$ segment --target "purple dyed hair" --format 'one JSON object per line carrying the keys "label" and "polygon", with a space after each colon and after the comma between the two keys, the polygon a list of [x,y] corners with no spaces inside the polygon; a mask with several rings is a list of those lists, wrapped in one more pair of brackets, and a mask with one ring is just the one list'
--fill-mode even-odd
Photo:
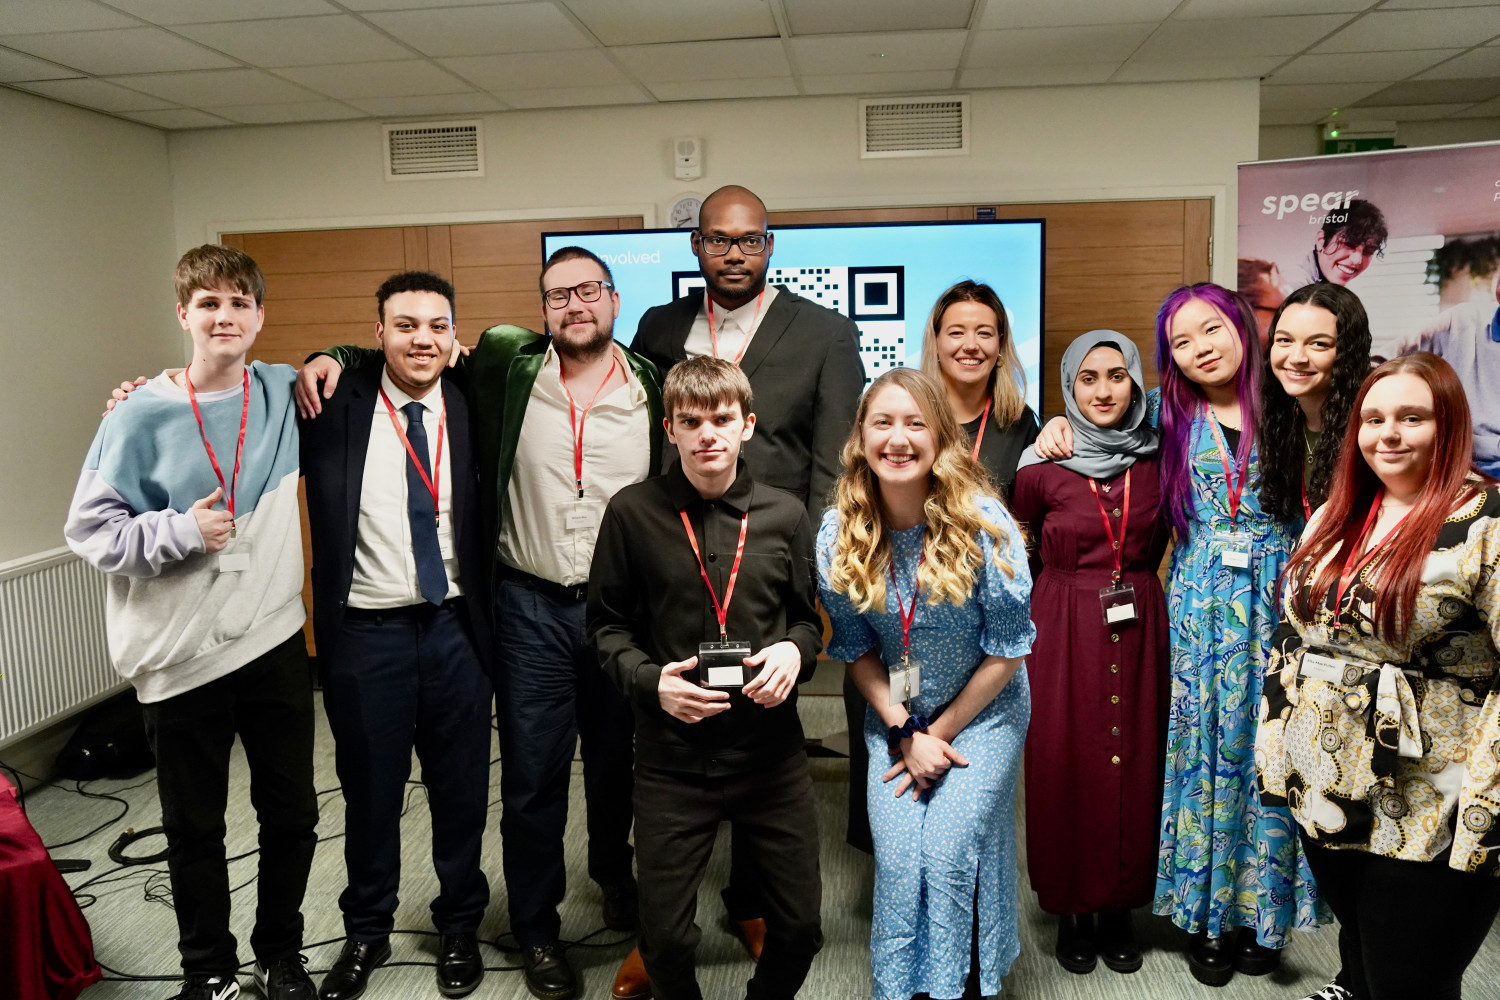
{"label": "purple dyed hair", "polygon": [[1216,284],[1207,282],[1178,288],[1168,295],[1158,312],[1156,326],[1157,341],[1156,362],[1161,384],[1161,425],[1163,436],[1161,451],[1162,492],[1173,524],[1180,535],[1186,537],[1193,505],[1191,475],[1191,436],[1194,419],[1201,413],[1205,397],[1201,388],[1180,371],[1173,359],[1169,333],[1173,317],[1190,299],[1205,301],[1225,317],[1239,336],[1243,357],[1235,381],[1241,416],[1241,432],[1235,462],[1243,461],[1254,445],[1254,430],[1258,426],[1262,359],[1253,309],[1241,295]]}

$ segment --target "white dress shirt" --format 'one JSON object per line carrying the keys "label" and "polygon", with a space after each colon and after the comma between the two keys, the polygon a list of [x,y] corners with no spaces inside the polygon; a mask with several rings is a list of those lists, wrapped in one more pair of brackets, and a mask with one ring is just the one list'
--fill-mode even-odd
{"label": "white dress shirt", "polygon": [[[758,329],[778,292],[778,287],[767,284],[763,295],[758,295],[743,306],[733,310],[726,310],[715,304],[713,315],[718,344],[718,357],[731,361],[742,355],[742,347],[746,348]],[[705,290],[700,308],[689,331],[685,346],[687,357],[714,356],[713,339],[710,334],[708,310],[709,296]]]}
{"label": "white dress shirt", "polygon": [[[627,382],[594,400],[583,423],[583,499],[578,498],[574,470],[574,442],[569,400],[561,379],[561,362],[550,343],[528,400],[504,504],[497,548],[500,561],[506,566],[567,587],[587,582],[603,511],[617,490],[645,479],[650,471],[650,429],[646,392],[618,348],[613,349]],[[588,401],[574,398],[580,408]]]}
{"label": "white dress shirt", "polygon": [[[348,603],[353,607],[367,609],[397,608],[423,603],[415,565],[408,508],[407,452],[393,425],[384,402],[377,393],[361,486],[353,571]],[[444,431],[441,466],[436,468],[439,494],[438,540],[449,584],[447,598],[462,595],[452,519],[451,450]],[[419,401],[424,408],[423,425],[427,436],[429,469],[433,469],[440,436],[438,432],[444,408],[442,388],[439,382]],[[389,398],[404,432],[409,425],[402,408],[414,400],[394,384],[387,371],[382,371],[381,387]],[[424,505],[430,502],[430,494],[423,497]]]}

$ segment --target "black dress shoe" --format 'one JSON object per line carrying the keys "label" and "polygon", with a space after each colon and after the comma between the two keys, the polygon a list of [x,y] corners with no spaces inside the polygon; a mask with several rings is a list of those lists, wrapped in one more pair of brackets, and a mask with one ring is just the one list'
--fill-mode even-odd
{"label": "black dress shoe", "polygon": [[1118,973],[1134,973],[1142,967],[1143,961],[1141,948],[1134,935],[1131,913],[1127,910],[1101,912],[1098,916],[1098,952],[1100,957],[1109,968]]}
{"label": "black dress shoe", "polygon": [[320,1000],[355,1000],[365,992],[369,977],[373,970],[390,959],[391,953],[388,941],[368,942],[346,940],[339,957],[324,978],[318,993]]}
{"label": "black dress shoe", "polygon": [[1263,946],[1257,942],[1255,933],[1252,929],[1241,927],[1238,931],[1238,938],[1233,957],[1233,969],[1243,974],[1253,976],[1268,975],[1280,967],[1281,951]]}
{"label": "black dress shoe", "polygon": [[1188,952],[1190,970],[1194,978],[1205,985],[1219,987],[1227,985],[1234,975],[1232,938],[1225,936],[1210,939],[1204,931],[1193,936]]}
{"label": "black dress shoe", "polygon": [[484,976],[484,965],[479,953],[475,934],[440,934],[436,978],[439,991],[444,997],[457,998],[466,996],[477,988]]}
{"label": "black dress shoe", "polygon": [[569,1000],[577,995],[577,979],[567,961],[561,944],[554,941],[541,945],[524,948],[522,955],[525,983],[532,995],[540,1000]]}
{"label": "black dress shoe", "polygon": [[634,879],[630,879],[625,882],[601,886],[603,897],[602,915],[605,926],[612,930],[634,933],[638,928],[638,891]]}
{"label": "black dress shoe", "polygon": [[1060,919],[1055,953],[1058,961],[1068,971],[1079,974],[1091,973],[1097,965],[1096,931],[1094,914],[1068,915]]}

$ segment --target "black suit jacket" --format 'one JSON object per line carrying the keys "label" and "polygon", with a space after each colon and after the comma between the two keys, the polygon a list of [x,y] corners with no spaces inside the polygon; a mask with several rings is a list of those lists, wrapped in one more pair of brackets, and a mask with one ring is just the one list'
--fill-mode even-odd
{"label": "black suit jacket", "polygon": [[[363,474],[372,422],[376,416],[383,365],[366,365],[345,372],[332,398],[324,401],[321,416],[301,421],[301,470],[305,477],[308,524],[312,547],[313,615],[315,640],[320,654],[331,649],[344,621],[352,575]],[[447,447],[444,458],[450,471],[453,525],[460,577],[476,650],[487,671],[493,666],[485,556],[480,524],[480,508],[469,409],[464,396],[445,373],[441,384],[447,416]]]}
{"label": "black suit jacket", "polygon": [[[858,348],[858,330],[852,319],[779,287],[740,363],[752,386],[757,426],[742,454],[756,480],[786,490],[803,501],[815,525],[830,502],[833,484],[842,470],[840,455],[865,385],[865,375]],[[664,377],[672,366],[687,357],[685,343],[703,300],[703,291],[696,292],[647,311],[641,320],[631,349],[652,361]]]}

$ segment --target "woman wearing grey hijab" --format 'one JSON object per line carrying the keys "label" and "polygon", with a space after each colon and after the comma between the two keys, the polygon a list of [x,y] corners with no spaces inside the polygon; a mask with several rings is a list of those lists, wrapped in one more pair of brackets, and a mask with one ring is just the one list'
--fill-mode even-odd
{"label": "woman wearing grey hijab", "polygon": [[1072,973],[1090,973],[1100,958],[1116,972],[1135,972],[1143,963],[1128,911],[1152,902],[1160,829],[1163,737],[1168,693],[1168,624],[1165,598],[1157,574],[1171,531],[1161,509],[1156,455],[1159,438],[1148,417],[1140,354],[1128,336],[1098,329],[1073,341],[1061,364],[1063,397],[1074,440],[1073,457],[1052,463],[1028,449],[1021,459],[1010,508],[1031,539],[1032,615],[1038,634],[1029,661],[1034,708],[1025,757],[1028,871],[1042,909],[1060,917],[1056,957]]}

